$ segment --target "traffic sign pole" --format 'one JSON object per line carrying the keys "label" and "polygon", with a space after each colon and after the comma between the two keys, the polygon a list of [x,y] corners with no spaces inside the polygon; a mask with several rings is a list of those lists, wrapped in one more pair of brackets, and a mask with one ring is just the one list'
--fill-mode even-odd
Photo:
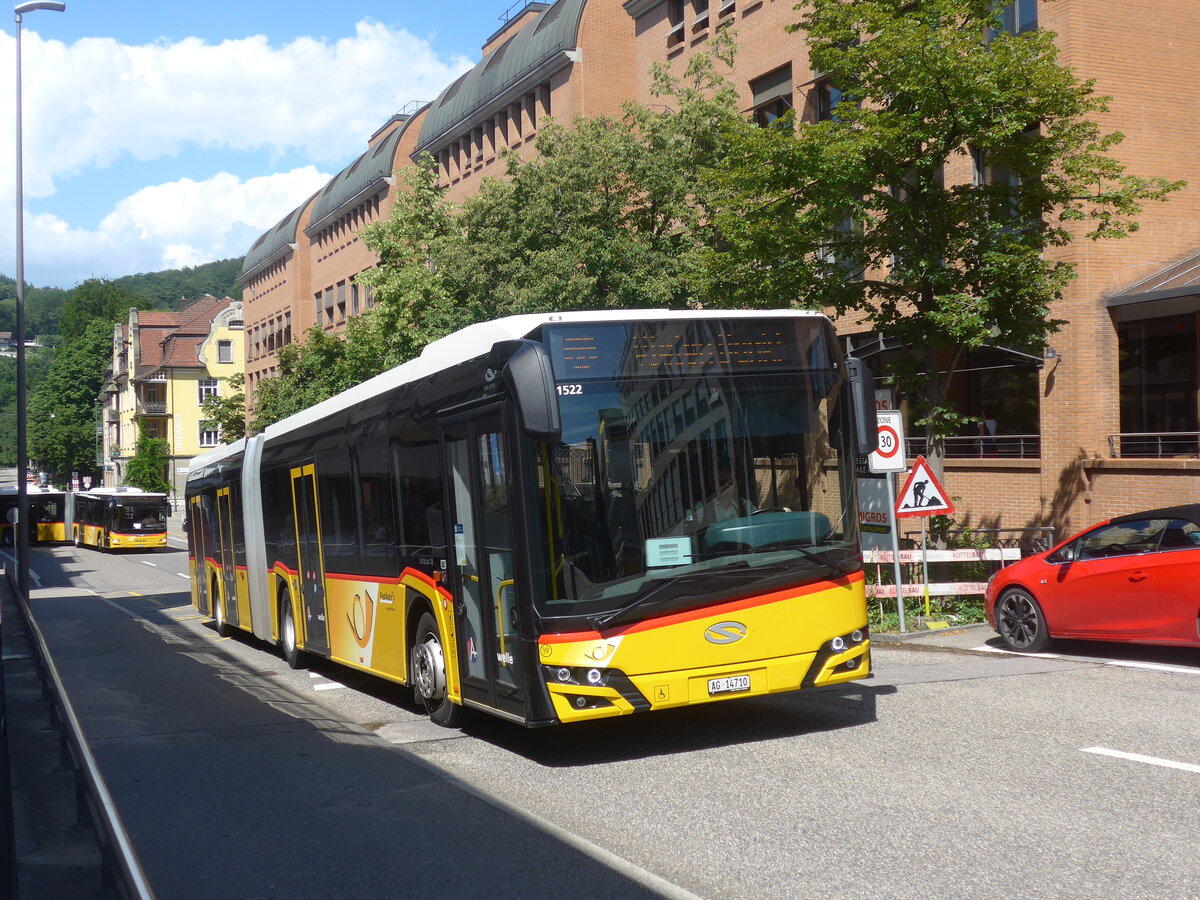
{"label": "traffic sign pole", "polygon": [[898,535],[898,524],[895,512],[895,495],[894,476],[889,472],[885,477],[887,483],[889,514],[893,555],[894,576],[896,591],[899,621],[899,630],[902,634],[906,632],[905,613],[903,602],[901,570]]}

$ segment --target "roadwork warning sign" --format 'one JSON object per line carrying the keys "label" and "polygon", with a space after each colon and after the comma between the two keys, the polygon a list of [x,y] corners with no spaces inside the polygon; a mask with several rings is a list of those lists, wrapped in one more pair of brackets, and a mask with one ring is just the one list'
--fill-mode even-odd
{"label": "roadwork warning sign", "polygon": [[953,513],[955,509],[946,492],[929,467],[924,456],[918,456],[900,493],[895,509],[896,517],[926,516]]}

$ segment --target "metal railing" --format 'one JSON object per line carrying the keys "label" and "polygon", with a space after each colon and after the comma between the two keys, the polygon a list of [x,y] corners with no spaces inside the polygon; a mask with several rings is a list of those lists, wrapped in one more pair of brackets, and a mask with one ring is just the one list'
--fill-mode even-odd
{"label": "metal railing", "polygon": [[139,400],[137,404],[137,410],[140,415],[167,415],[167,403],[164,401],[145,401]]}
{"label": "metal railing", "polygon": [[19,590],[11,567],[6,567],[8,579],[26,624],[36,656],[35,661],[46,692],[61,726],[65,753],[75,770],[77,802],[81,822],[85,815],[92,823],[102,855],[105,896],[151,900],[154,894],[86,739],[43,635],[32,615],[26,598]]}
{"label": "metal railing", "polygon": [[1200,456],[1200,432],[1127,432],[1108,434],[1109,451],[1112,458],[1160,458],[1183,457],[1192,458]]}
{"label": "metal railing", "polygon": [[[1040,434],[1000,434],[991,436],[953,436],[943,438],[946,458],[987,458],[1036,459],[1040,457]],[[906,437],[906,452],[909,457],[928,454],[928,442],[924,436]]]}

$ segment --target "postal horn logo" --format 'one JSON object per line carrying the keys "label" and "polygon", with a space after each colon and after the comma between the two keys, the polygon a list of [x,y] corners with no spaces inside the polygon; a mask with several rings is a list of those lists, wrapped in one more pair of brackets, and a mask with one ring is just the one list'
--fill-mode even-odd
{"label": "postal horn logo", "polygon": [[705,639],[714,644],[728,644],[736,642],[745,637],[747,633],[747,627],[741,623],[733,621],[725,621],[709,626],[705,632]]}

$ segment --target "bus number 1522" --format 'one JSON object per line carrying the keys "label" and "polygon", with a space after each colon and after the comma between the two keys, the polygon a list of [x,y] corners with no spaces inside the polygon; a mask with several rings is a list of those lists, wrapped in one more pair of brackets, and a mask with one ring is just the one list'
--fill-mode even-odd
{"label": "bus number 1522", "polygon": [[581,395],[583,392],[583,385],[578,383],[560,384],[556,385],[557,394],[561,396],[576,395]]}

